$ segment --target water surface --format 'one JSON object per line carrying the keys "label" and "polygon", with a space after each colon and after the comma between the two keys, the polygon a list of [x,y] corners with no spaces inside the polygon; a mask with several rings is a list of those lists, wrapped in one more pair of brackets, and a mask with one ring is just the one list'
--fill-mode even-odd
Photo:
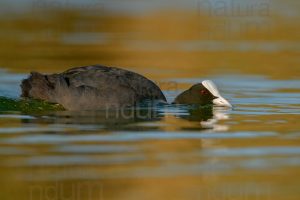
{"label": "water surface", "polygon": [[[50,188],[62,195],[79,195],[83,198],[90,194],[85,192],[88,188],[95,197],[101,195],[113,199],[120,195],[136,194],[146,189],[161,195],[169,195],[164,189],[181,187],[179,194],[200,195],[208,199],[212,196],[227,199],[229,195],[243,199],[243,195],[264,199],[271,198],[276,195],[278,199],[291,195],[290,199],[297,198],[299,181],[288,177],[297,174],[300,164],[299,129],[298,125],[300,109],[299,105],[300,91],[299,80],[271,80],[262,76],[226,75],[212,77],[222,88],[222,93],[235,105],[233,110],[209,106],[200,108],[188,106],[160,105],[149,108],[141,108],[134,114],[130,111],[122,113],[115,112],[108,114],[103,111],[87,112],[52,111],[2,111],[0,117],[1,133],[0,152],[2,182],[9,188],[4,191],[19,190],[26,194],[38,199],[42,196],[55,195],[46,191]],[[5,79],[1,79],[1,85],[6,83],[6,90],[17,86],[21,76],[5,72],[5,76],[13,81],[7,83]],[[164,91],[170,101],[180,91],[174,90]],[[175,79],[180,84],[193,83],[201,79]],[[82,188],[79,193],[74,193],[70,187]],[[12,98],[17,97],[18,93],[16,89],[11,94]],[[7,193],[6,199],[14,197]],[[6,95],[5,89],[1,89],[1,93]],[[289,184],[281,185],[287,179]],[[118,191],[118,195],[114,196],[114,191]],[[127,188],[123,191],[124,183]]]}
{"label": "water surface", "polygon": [[[254,10],[242,16],[238,13],[215,13],[199,8],[199,2],[141,1],[129,1],[114,1],[110,3],[89,1],[62,4],[57,1],[26,1],[25,5],[0,2],[7,8],[0,20],[0,168],[0,199],[168,199],[261,199],[284,200],[300,198],[300,125],[300,74],[298,13],[294,12],[300,5],[295,1],[268,1],[270,12],[263,14],[258,13],[260,0],[246,5],[245,9],[252,5]],[[191,85],[205,79],[212,79],[219,86],[221,93],[233,104],[234,108],[180,106],[172,105],[160,105],[116,112],[97,111],[91,112],[72,112],[60,110],[56,106],[36,101],[25,101],[19,98],[20,92],[19,84],[31,70],[49,73],[62,71],[72,66],[81,66],[91,64],[103,64],[122,67],[142,74],[154,80],[163,90],[170,103],[177,94]]]}

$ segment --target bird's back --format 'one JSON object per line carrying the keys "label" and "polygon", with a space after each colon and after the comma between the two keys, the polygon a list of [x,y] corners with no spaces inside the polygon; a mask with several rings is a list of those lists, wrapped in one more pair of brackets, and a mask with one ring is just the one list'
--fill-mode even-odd
{"label": "bird's back", "polygon": [[113,107],[132,106],[141,101],[146,99],[167,101],[165,97],[157,85],[150,80],[139,74],[119,68],[95,65],[93,66],[89,66],[74,68],[66,71],[60,74],[44,75],[38,73],[34,73],[27,79],[22,82],[22,96],[40,99],[61,104],[67,109],[72,110],[79,110],[100,109]]}

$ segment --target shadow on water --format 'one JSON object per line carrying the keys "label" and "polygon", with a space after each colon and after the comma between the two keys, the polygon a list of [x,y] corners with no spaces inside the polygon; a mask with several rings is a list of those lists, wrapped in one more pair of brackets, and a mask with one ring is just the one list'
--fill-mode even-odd
{"label": "shadow on water", "polygon": [[[198,130],[212,128],[213,126],[205,124],[210,122],[215,123],[213,120],[216,116],[211,105],[206,106],[188,105],[177,105],[173,104],[171,105],[164,103],[151,103],[147,102],[141,104],[137,107],[133,108],[115,109],[106,109],[94,111],[66,111],[63,107],[58,104],[54,104],[43,101],[30,99],[15,99],[3,97],[0,97],[0,112],[3,114],[12,114],[29,115],[32,117],[21,119],[21,122],[25,124],[69,124],[94,125],[101,126],[106,130],[127,130],[136,131],[159,130],[160,126],[141,126],[137,124],[147,122],[147,123],[156,122],[160,122],[166,115],[171,113],[168,111],[175,111],[172,116],[192,122],[199,122],[197,127],[192,128]],[[130,125],[138,125],[138,126],[128,126]]]}
{"label": "shadow on water", "polygon": [[189,106],[187,109],[187,110],[189,114],[188,115],[178,116],[189,121],[198,121],[196,122],[206,121],[213,118],[213,107],[210,105],[206,106],[202,106],[202,107],[194,105],[195,106]]}

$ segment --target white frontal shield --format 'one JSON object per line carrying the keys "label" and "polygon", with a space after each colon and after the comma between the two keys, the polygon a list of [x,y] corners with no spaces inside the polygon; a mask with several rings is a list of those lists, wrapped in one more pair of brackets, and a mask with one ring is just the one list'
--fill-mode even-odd
{"label": "white frontal shield", "polygon": [[215,84],[210,80],[204,80],[203,82],[202,80],[202,85],[213,95],[216,97],[213,101],[213,105],[214,104],[219,106],[232,107],[232,106],[226,99],[221,96]]}

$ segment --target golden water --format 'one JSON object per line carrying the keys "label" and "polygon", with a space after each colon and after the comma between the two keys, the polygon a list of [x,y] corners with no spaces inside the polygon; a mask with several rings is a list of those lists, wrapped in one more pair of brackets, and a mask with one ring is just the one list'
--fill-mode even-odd
{"label": "golden water", "polygon": [[158,83],[170,101],[182,90],[204,79],[211,79],[215,81],[224,95],[234,106],[233,110],[218,108],[198,109],[174,106],[158,106],[150,110],[151,114],[145,118],[133,117],[125,119],[114,116],[106,120],[105,113],[93,112],[74,113],[65,111],[49,112],[0,111],[0,199],[56,199],[199,199],[284,200],[300,198],[300,125],[300,110],[299,7],[298,1],[233,1],[242,9],[241,13],[235,11],[231,1],[210,1],[212,7],[203,8],[204,1],[188,1],[175,3],[171,1],[114,1],[109,2],[99,1],[38,1],[31,1],[27,4],[18,2],[2,2],[0,24],[0,96],[17,99],[20,93],[18,84],[32,70],[46,73],[59,72],[75,66],[102,64],[122,67],[145,75]]}

